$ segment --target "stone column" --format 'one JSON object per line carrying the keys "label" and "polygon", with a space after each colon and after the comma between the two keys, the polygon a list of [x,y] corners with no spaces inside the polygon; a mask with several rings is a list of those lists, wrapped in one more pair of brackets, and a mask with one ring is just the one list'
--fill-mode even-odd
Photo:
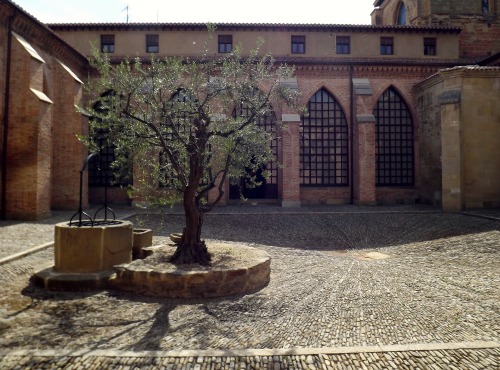
{"label": "stone column", "polygon": [[283,164],[282,175],[282,198],[281,203],[282,207],[297,207],[301,206],[300,195],[300,116],[297,114],[282,114],[282,118],[283,126],[281,135],[282,141],[282,160]]}

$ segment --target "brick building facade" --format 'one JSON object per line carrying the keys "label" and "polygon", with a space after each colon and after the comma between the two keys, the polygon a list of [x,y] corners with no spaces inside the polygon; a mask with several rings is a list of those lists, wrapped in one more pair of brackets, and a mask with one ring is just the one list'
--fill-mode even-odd
{"label": "brick building facade", "polygon": [[[473,207],[499,206],[500,196],[493,172],[500,170],[486,158],[500,159],[499,145],[492,141],[500,122],[500,117],[495,107],[500,70],[486,65],[498,65],[498,0],[481,1],[377,0],[372,15],[372,25],[219,24],[209,47],[214,54],[226,52],[236,45],[242,45],[244,52],[255,46],[257,37],[264,37],[266,47],[278,61],[296,65],[296,79],[292,82],[301,92],[301,104],[309,108],[310,115],[306,118],[275,106],[276,118],[284,124],[276,147],[277,161],[282,164],[260,192],[250,196],[254,202],[273,202],[286,206],[323,203],[332,204],[386,204],[422,202],[436,204],[453,211]],[[65,66],[82,78],[91,41],[114,60],[137,56],[198,56],[206,39],[206,26],[201,24],[50,24],[47,28],[23,14],[34,29],[40,28],[62,49],[66,50]],[[77,191],[72,184],[86,154],[72,135],[82,128],[82,117],[67,107],[81,98],[81,84],[73,76],[63,84],[51,85],[48,70],[46,80],[39,88],[54,104],[43,101],[42,108],[28,115],[53,131],[40,132],[38,137],[53,143],[49,155],[39,146],[36,168],[43,173],[43,157],[49,158],[51,182],[33,192],[37,197],[33,204],[50,195],[50,201],[44,201],[44,212],[31,212],[32,217],[41,217],[52,208],[74,207]],[[447,142],[443,130],[450,131],[456,119],[449,112],[446,97],[452,93],[442,86],[450,83],[458,72],[448,72],[460,70],[466,77],[453,107],[463,112],[455,141]],[[476,124],[468,112],[471,108],[483,112],[483,134],[471,139],[459,135],[465,128]],[[98,182],[91,182],[88,199],[92,202],[101,202],[103,189]],[[130,202],[123,188],[111,188],[109,195],[114,202]],[[447,164],[452,164],[457,152],[451,153],[446,149],[458,145],[461,153],[459,169],[445,165],[443,158],[449,158]],[[495,93],[468,102],[470,89],[487,89]],[[40,43],[41,35],[24,31],[21,35],[30,35],[35,49]],[[224,203],[239,202],[228,186]],[[486,160],[483,170],[474,171],[474,161]],[[30,102],[15,98],[25,113]],[[72,124],[57,126],[55,117],[60,117]],[[458,174],[463,181],[458,185],[449,182]],[[2,7],[16,8],[10,1],[3,0]],[[74,163],[69,166],[67,153],[74,153]],[[6,38],[5,21],[1,22],[2,37]],[[56,56],[47,56],[40,46],[44,59],[56,60]],[[470,145],[478,148],[469,160]],[[464,66],[481,63],[482,68],[468,68]],[[20,132],[23,141],[32,134]],[[9,131],[8,143],[13,146],[14,140]],[[25,69],[15,73],[30,75],[30,71]],[[53,74],[59,64],[47,69]],[[9,170],[14,157],[8,157]],[[471,79],[477,72],[483,77]],[[488,141],[488,145],[481,145],[480,140]]]}
{"label": "brick building facade", "polygon": [[82,81],[87,74],[88,64],[87,59],[53,32],[10,1],[0,1],[0,143],[1,171],[0,192],[0,205],[2,218],[39,219],[50,214],[52,208],[78,208],[79,198],[79,175],[84,149],[74,135],[83,133],[86,119],[76,112],[75,107],[83,98]]}

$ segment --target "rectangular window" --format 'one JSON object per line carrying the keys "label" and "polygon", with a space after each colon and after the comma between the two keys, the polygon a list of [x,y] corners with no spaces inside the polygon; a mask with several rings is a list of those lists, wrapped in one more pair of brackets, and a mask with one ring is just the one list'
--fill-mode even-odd
{"label": "rectangular window", "polygon": [[292,35],[291,38],[291,53],[294,54],[305,54],[305,45],[306,47],[305,40],[305,36]]}
{"label": "rectangular window", "polygon": [[381,37],[380,42],[380,51],[381,55],[392,55],[394,54],[394,50],[393,37]]}
{"label": "rectangular window", "polygon": [[115,51],[115,36],[113,35],[101,35],[101,52],[104,53],[114,53]]}
{"label": "rectangular window", "polygon": [[350,54],[350,36],[337,36],[336,39],[336,53],[339,54]]}
{"label": "rectangular window", "polygon": [[218,38],[218,52],[221,53],[228,53],[232,52],[233,47],[232,49],[233,44],[232,35],[219,35]]}
{"label": "rectangular window", "polygon": [[424,55],[437,55],[436,38],[424,38]]}
{"label": "rectangular window", "polygon": [[159,51],[159,35],[157,34],[148,34],[150,35],[146,35],[146,52],[149,53],[158,53]]}

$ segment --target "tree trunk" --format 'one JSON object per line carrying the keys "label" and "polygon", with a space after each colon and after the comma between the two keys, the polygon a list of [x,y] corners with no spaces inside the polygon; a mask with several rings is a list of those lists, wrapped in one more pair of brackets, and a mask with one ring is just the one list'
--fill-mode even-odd
{"label": "tree trunk", "polygon": [[192,189],[189,186],[184,195],[185,227],[183,231],[183,237],[170,261],[175,264],[194,264],[209,265],[211,258],[207,248],[205,242],[201,240],[201,233],[203,222],[204,213],[199,209],[195,201],[196,192],[196,188]]}

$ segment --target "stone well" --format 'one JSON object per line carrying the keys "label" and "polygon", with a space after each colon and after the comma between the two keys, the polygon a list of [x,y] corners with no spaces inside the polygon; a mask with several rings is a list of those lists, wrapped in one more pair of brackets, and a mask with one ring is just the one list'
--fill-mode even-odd
{"label": "stone well", "polygon": [[132,258],[133,232],[133,225],[130,221],[117,220],[103,224],[97,223],[93,226],[70,226],[68,222],[59,223],[55,225],[54,247],[55,253],[55,263],[54,267],[37,272],[33,277],[34,281],[48,289],[60,290],[84,290],[105,287],[109,279],[114,273],[112,266],[131,262]]}

